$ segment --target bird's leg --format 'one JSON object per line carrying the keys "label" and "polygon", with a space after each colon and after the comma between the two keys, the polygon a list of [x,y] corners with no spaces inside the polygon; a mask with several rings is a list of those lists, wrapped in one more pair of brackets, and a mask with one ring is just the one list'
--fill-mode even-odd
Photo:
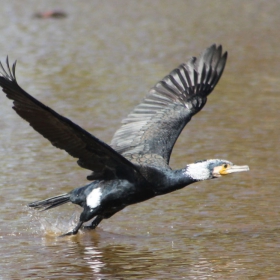
{"label": "bird's leg", "polygon": [[66,236],[73,235],[77,234],[78,231],[81,227],[83,223],[84,222],[80,221],[79,222],[75,228],[71,231],[66,233],[67,234],[60,235],[60,237]]}
{"label": "bird's leg", "polygon": [[95,229],[98,225],[103,219],[104,218],[100,215],[98,215],[92,222],[90,226],[84,226],[83,229]]}

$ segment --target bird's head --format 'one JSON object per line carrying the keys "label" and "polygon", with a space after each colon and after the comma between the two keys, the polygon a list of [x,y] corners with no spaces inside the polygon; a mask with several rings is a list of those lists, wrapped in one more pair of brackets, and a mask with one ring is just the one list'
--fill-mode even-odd
{"label": "bird's head", "polygon": [[217,178],[221,177],[225,175],[238,172],[249,171],[249,167],[247,165],[241,166],[235,165],[232,163],[228,161],[219,159],[211,159],[207,160],[204,160],[200,161],[187,165],[185,170],[185,174],[191,178],[198,181]]}

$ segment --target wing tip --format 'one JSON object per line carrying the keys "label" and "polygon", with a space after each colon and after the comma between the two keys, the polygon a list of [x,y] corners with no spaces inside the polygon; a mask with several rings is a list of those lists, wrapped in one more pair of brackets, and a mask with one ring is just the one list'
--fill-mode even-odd
{"label": "wing tip", "polygon": [[6,67],[3,65],[1,61],[0,62],[0,77],[2,77],[6,80],[8,80],[12,82],[16,82],[17,83],[15,71],[16,71],[16,67],[17,61],[16,59],[11,68],[8,55],[6,57]]}
{"label": "wing tip", "polygon": [[[225,67],[228,55],[228,53],[226,50],[223,54],[223,48],[221,44],[213,44],[205,49],[201,54],[197,60],[192,70],[200,77],[196,80],[196,84],[193,86],[199,86],[199,89],[195,92],[201,94],[207,97],[212,91],[218,82],[221,77]],[[205,72],[206,69],[206,74]]]}
{"label": "wing tip", "polygon": [[[155,86],[158,91],[160,87],[164,87],[166,91],[163,93],[166,95],[170,95],[181,96],[185,100],[194,95],[199,94],[205,97],[209,95],[214,88],[218,82],[224,70],[226,63],[228,55],[226,51],[223,54],[223,48],[221,44],[212,44],[207,48],[197,57],[192,57],[186,62],[182,64],[168,75]],[[168,86],[164,86],[164,81]]]}

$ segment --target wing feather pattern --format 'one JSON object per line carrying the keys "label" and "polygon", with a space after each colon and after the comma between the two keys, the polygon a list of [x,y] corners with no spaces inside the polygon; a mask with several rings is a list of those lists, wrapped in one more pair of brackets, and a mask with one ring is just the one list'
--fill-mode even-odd
{"label": "wing feather pattern", "polygon": [[78,164],[82,167],[90,170],[94,172],[87,178],[91,180],[98,179],[126,179],[131,180],[142,177],[136,166],[115,151],[108,145],[98,139],[68,119],[60,115],[31,96],[27,93],[18,85],[15,74],[16,62],[10,69],[8,58],[6,70],[0,62],[1,72],[0,85],[9,99],[12,99],[14,104],[13,109],[24,119],[38,132],[50,141],[56,147],[64,150],[75,158],[78,158]]}
{"label": "wing feather pattern", "polygon": [[114,149],[123,155],[128,157],[132,154],[155,154],[161,156],[168,165],[173,147],[184,126],[191,120],[191,117],[201,110],[207,101],[207,97],[217,84],[223,72],[226,63],[227,53],[222,54],[222,46],[212,45],[203,52],[199,58],[192,57],[187,63],[182,64],[154,86],[149,92],[143,101],[122,121],[123,125],[116,132],[112,140],[111,145]]}

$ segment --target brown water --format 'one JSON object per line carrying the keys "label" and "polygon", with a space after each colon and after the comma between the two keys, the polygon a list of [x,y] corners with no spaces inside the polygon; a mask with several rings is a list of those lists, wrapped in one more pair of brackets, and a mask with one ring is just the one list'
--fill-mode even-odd
{"label": "brown water", "polygon": [[[219,180],[197,183],[177,192],[129,207],[101,224],[96,231],[81,233],[74,237],[62,238],[56,237],[73,227],[81,210],[78,206],[68,205],[45,212],[37,213],[24,206],[29,202],[60,194],[87,183],[85,177],[90,173],[78,167],[73,159],[65,153],[54,148],[14,113],[10,101],[0,94],[0,155],[1,159],[0,232],[0,279],[280,279],[280,181],[279,177],[280,63],[280,1],[101,1],[2,1],[0,23],[1,32],[0,57],[3,62],[7,53],[11,60],[18,59],[17,76],[20,84],[30,93],[59,112],[75,121],[101,139],[109,143],[122,118],[141,100],[148,89],[171,70],[192,55],[197,55],[205,48],[213,43],[221,43],[230,54],[224,75],[205,107],[184,130],[174,149],[171,164],[174,168],[182,167],[187,163],[206,158],[224,158],[241,165],[248,164],[251,172],[236,174]],[[34,19],[33,13],[47,10],[59,7],[69,15],[63,19]]]}

